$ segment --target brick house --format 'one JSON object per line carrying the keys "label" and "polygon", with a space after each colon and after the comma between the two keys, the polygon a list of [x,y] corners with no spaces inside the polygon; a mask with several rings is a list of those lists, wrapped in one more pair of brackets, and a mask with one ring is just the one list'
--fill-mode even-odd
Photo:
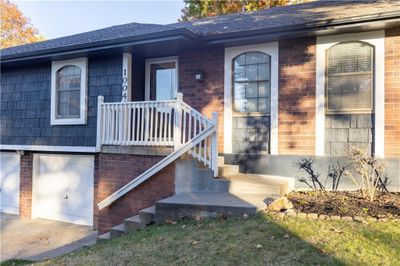
{"label": "brick house", "polygon": [[[315,161],[317,170],[324,174],[331,163],[345,159],[346,150],[351,144],[363,145],[375,156],[385,160],[392,190],[400,189],[400,4],[396,1],[357,1],[319,1],[264,10],[246,14],[235,14],[166,25],[143,24],[133,23],[1,50],[1,139],[2,211],[16,213],[25,218],[39,217],[93,226],[104,232],[131,216],[165,198],[182,193],[206,192],[194,179],[222,177],[232,169],[240,168],[240,173],[266,176],[292,184],[291,188],[301,188],[295,163],[298,159],[312,157]],[[199,161],[205,176],[199,177]]]}

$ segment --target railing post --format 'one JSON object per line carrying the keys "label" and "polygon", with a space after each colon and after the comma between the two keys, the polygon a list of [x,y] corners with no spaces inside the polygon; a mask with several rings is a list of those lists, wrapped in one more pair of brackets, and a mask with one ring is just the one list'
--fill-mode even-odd
{"label": "railing post", "polygon": [[175,116],[173,128],[174,128],[173,132],[174,136],[173,135],[174,141],[174,150],[177,150],[181,145],[182,144],[181,139],[181,126],[182,110],[183,94],[181,93],[177,93],[177,96],[175,104]]}
{"label": "railing post", "polygon": [[213,135],[212,133],[211,142],[211,155],[212,165],[212,169],[214,173],[214,177],[218,177],[218,114],[217,112],[213,112],[212,115],[212,120],[214,128],[215,129]]}
{"label": "railing post", "polygon": [[103,134],[103,126],[102,128],[103,121],[104,117],[103,119],[102,110],[104,101],[104,97],[100,95],[99,97],[98,95],[97,112],[97,123],[96,142],[96,151],[99,152],[101,151],[102,140]]}

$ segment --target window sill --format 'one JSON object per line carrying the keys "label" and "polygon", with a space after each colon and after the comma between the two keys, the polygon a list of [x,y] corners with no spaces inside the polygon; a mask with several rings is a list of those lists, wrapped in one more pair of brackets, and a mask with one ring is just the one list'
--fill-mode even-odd
{"label": "window sill", "polygon": [[374,114],[374,111],[372,110],[346,110],[344,111],[326,111],[325,113],[326,115],[330,115],[351,114]]}
{"label": "window sill", "polygon": [[86,123],[86,119],[82,118],[75,118],[63,119],[59,118],[57,119],[51,119],[51,125],[85,125]]}

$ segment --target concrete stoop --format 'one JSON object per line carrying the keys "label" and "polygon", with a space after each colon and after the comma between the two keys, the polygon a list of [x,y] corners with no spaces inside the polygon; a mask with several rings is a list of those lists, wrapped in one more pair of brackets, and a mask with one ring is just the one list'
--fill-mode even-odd
{"label": "concrete stoop", "polygon": [[110,239],[120,236],[125,233],[131,233],[145,228],[154,221],[155,213],[155,206],[153,206],[139,211],[139,214],[125,219],[123,223],[116,226],[112,227],[108,233],[102,234],[97,238],[101,240]]}
{"label": "concrete stoop", "polygon": [[176,191],[176,195],[156,202],[155,206],[140,211],[138,215],[125,219],[123,223],[112,228],[109,233],[101,235],[98,239],[109,239],[128,233],[143,229],[150,224],[154,222],[160,224],[184,218],[188,218],[197,219],[207,217],[225,217],[251,215],[267,207],[266,202],[288,192],[291,188],[290,180],[286,178],[282,177],[240,173],[238,165],[228,165],[224,163],[223,157],[219,157],[219,178],[214,178],[210,170],[193,161],[186,160],[181,166],[176,182],[180,183]]}
{"label": "concrete stoop", "polygon": [[227,217],[247,215],[254,215],[259,210],[264,208],[266,198],[264,194],[239,194],[235,195],[225,192],[226,193],[220,192],[201,192],[199,193],[183,193],[161,200],[156,203],[156,210],[155,219],[156,223],[161,224],[169,220],[177,220],[185,218],[197,219],[211,217]]}

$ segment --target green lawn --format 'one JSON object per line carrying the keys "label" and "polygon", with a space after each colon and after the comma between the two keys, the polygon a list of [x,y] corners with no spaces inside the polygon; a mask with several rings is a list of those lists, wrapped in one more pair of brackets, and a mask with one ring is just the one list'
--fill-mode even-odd
{"label": "green lawn", "polygon": [[38,265],[177,265],[183,264],[194,265],[400,265],[400,222],[373,223],[365,224],[342,221],[310,221],[293,217],[286,217],[280,220],[265,214],[260,214],[255,217],[223,220],[213,219],[201,222],[191,221],[182,221],[176,224],[165,225],[161,226],[153,225],[140,232],[100,243],[92,247],[75,252],[56,259],[38,263]]}

